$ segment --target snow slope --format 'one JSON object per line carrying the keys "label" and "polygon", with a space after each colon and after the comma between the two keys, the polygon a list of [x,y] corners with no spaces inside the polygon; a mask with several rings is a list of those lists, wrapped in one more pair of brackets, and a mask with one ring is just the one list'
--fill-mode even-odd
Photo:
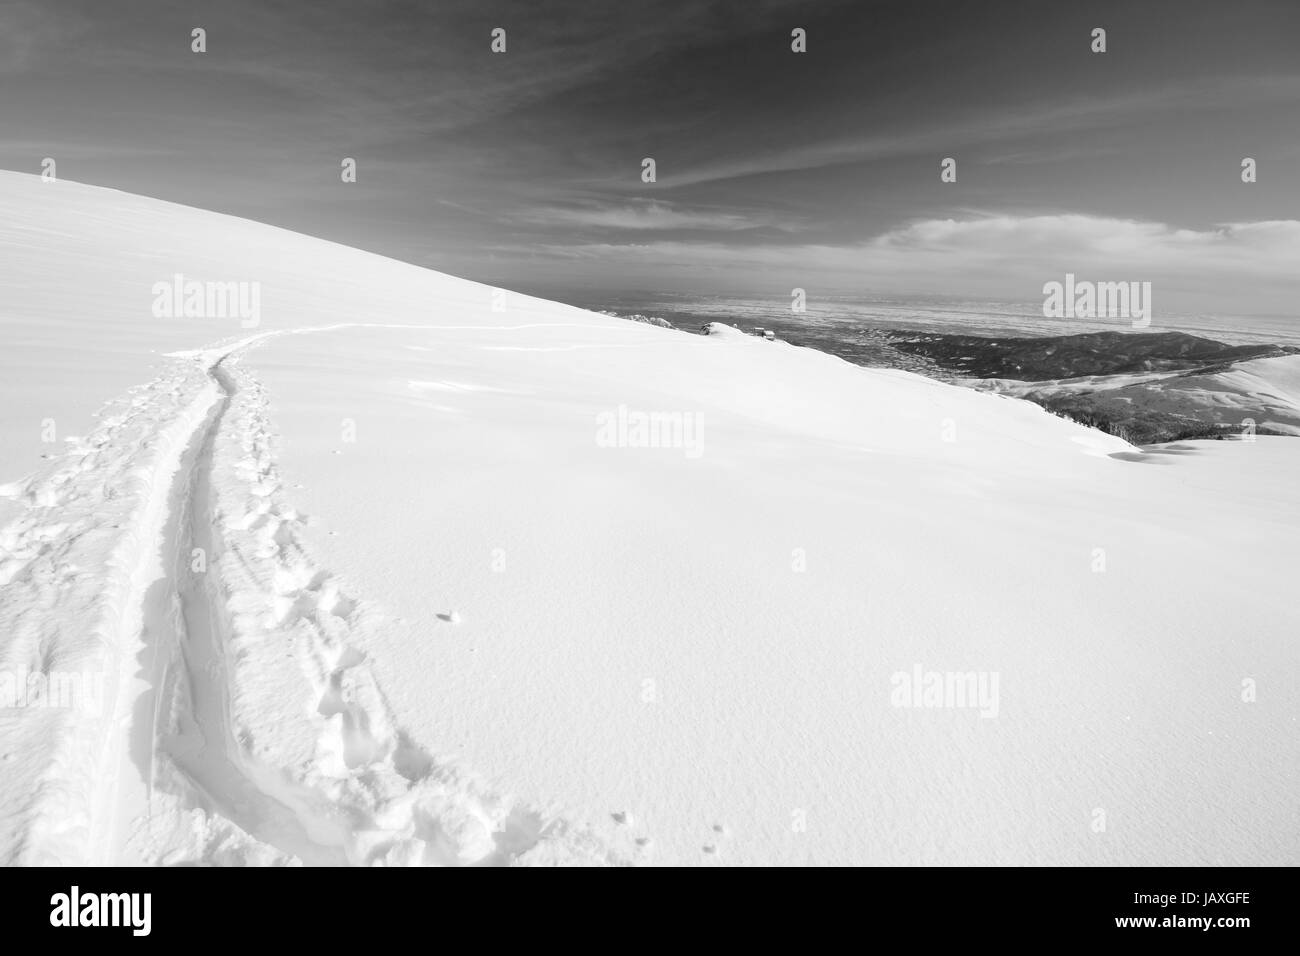
{"label": "snow slope", "polygon": [[[3,247],[4,407],[0,428],[9,509],[0,540],[0,669],[104,674],[102,707],[0,709],[0,860],[353,864],[640,863],[1297,863],[1297,613],[1289,588],[1300,551],[1300,511],[1293,488],[1300,444],[1287,439],[1180,444],[1149,455],[1020,402],[744,336],[724,327],[702,338],[518,296],[268,227],[98,189],[0,174]],[[149,311],[150,285],[175,273],[262,283],[263,323],[155,318]],[[915,672],[973,676],[986,695],[912,707],[899,693]],[[58,448],[37,444],[46,416],[87,434]],[[638,414],[667,422],[665,447],[639,447]]]}

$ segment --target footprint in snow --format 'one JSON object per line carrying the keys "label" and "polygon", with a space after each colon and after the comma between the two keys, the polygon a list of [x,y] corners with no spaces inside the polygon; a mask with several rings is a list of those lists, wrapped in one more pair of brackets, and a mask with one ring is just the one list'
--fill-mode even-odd
{"label": "footprint in snow", "polygon": [[[725,837],[730,835],[728,830],[724,824],[720,823],[716,823],[711,826],[712,831],[720,836]],[[710,855],[716,855],[718,852],[718,843],[707,843],[702,848],[704,853]]]}

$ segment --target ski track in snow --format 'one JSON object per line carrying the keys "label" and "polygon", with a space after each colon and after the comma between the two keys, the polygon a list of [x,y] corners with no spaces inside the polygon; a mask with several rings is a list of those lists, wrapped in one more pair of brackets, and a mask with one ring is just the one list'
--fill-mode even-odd
{"label": "ski track in snow", "polygon": [[[99,711],[53,708],[30,711],[14,727],[0,727],[0,755],[21,754],[36,783],[27,806],[3,808],[13,845],[0,844],[0,857],[17,863],[371,865],[631,864],[639,861],[649,840],[613,849],[586,829],[496,795],[476,778],[420,749],[397,725],[366,659],[367,636],[383,625],[382,611],[349,594],[341,581],[315,564],[298,535],[306,520],[286,502],[275,465],[264,390],[238,362],[248,349],[274,336],[374,325],[348,323],[258,333],[209,348],[175,353],[166,373],[106,407],[101,425],[36,476],[0,489],[28,509],[0,533],[0,628],[12,638],[0,648],[0,665],[18,670],[104,674],[104,696]],[[462,327],[382,325],[435,331]]]}

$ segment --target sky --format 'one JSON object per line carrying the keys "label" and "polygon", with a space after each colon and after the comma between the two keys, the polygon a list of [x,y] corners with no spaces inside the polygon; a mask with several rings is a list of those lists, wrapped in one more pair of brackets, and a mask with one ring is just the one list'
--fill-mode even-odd
{"label": "sky", "polygon": [[[1067,272],[1098,281],[1151,281],[1159,304],[1189,312],[1300,314],[1300,1],[1280,0],[870,2],[752,0],[639,3],[475,0],[275,2],[271,0],[5,0],[0,6],[0,168],[36,173],[50,156],[61,177],[251,218],[503,287],[588,302],[606,290],[785,298],[798,286],[809,295],[934,294],[1033,300]],[[1245,157],[1257,161],[1257,182],[1241,182]],[[356,159],[357,182],[342,182],[343,159]],[[206,52],[191,50],[193,28],[206,30]],[[956,182],[941,181],[943,159],[956,160]],[[1096,27],[1106,29],[1106,53],[1091,51]],[[806,31],[806,53],[791,50],[795,28]],[[505,53],[491,50],[494,28],[505,29]],[[642,181],[646,157],[655,159],[655,182]]]}

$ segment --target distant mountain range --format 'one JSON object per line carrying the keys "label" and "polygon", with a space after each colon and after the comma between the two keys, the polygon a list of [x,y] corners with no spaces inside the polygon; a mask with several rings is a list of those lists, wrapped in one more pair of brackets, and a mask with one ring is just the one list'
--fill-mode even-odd
{"label": "distant mountain range", "polygon": [[1259,434],[1300,435],[1300,347],[1277,345],[1229,345],[1182,332],[1147,333],[1103,332],[1041,338],[997,337],[896,332],[890,335],[892,349],[923,358],[958,381],[1032,401],[1050,411],[1141,445],[1196,438],[1244,437]]}
{"label": "distant mountain range", "polygon": [[1089,376],[1229,367],[1234,362],[1299,353],[1295,346],[1263,345],[1229,345],[1182,332],[1140,333],[1114,331],[1047,337],[1020,338],[898,332],[890,344],[900,351],[923,356],[951,372],[976,378],[1039,381]]}

